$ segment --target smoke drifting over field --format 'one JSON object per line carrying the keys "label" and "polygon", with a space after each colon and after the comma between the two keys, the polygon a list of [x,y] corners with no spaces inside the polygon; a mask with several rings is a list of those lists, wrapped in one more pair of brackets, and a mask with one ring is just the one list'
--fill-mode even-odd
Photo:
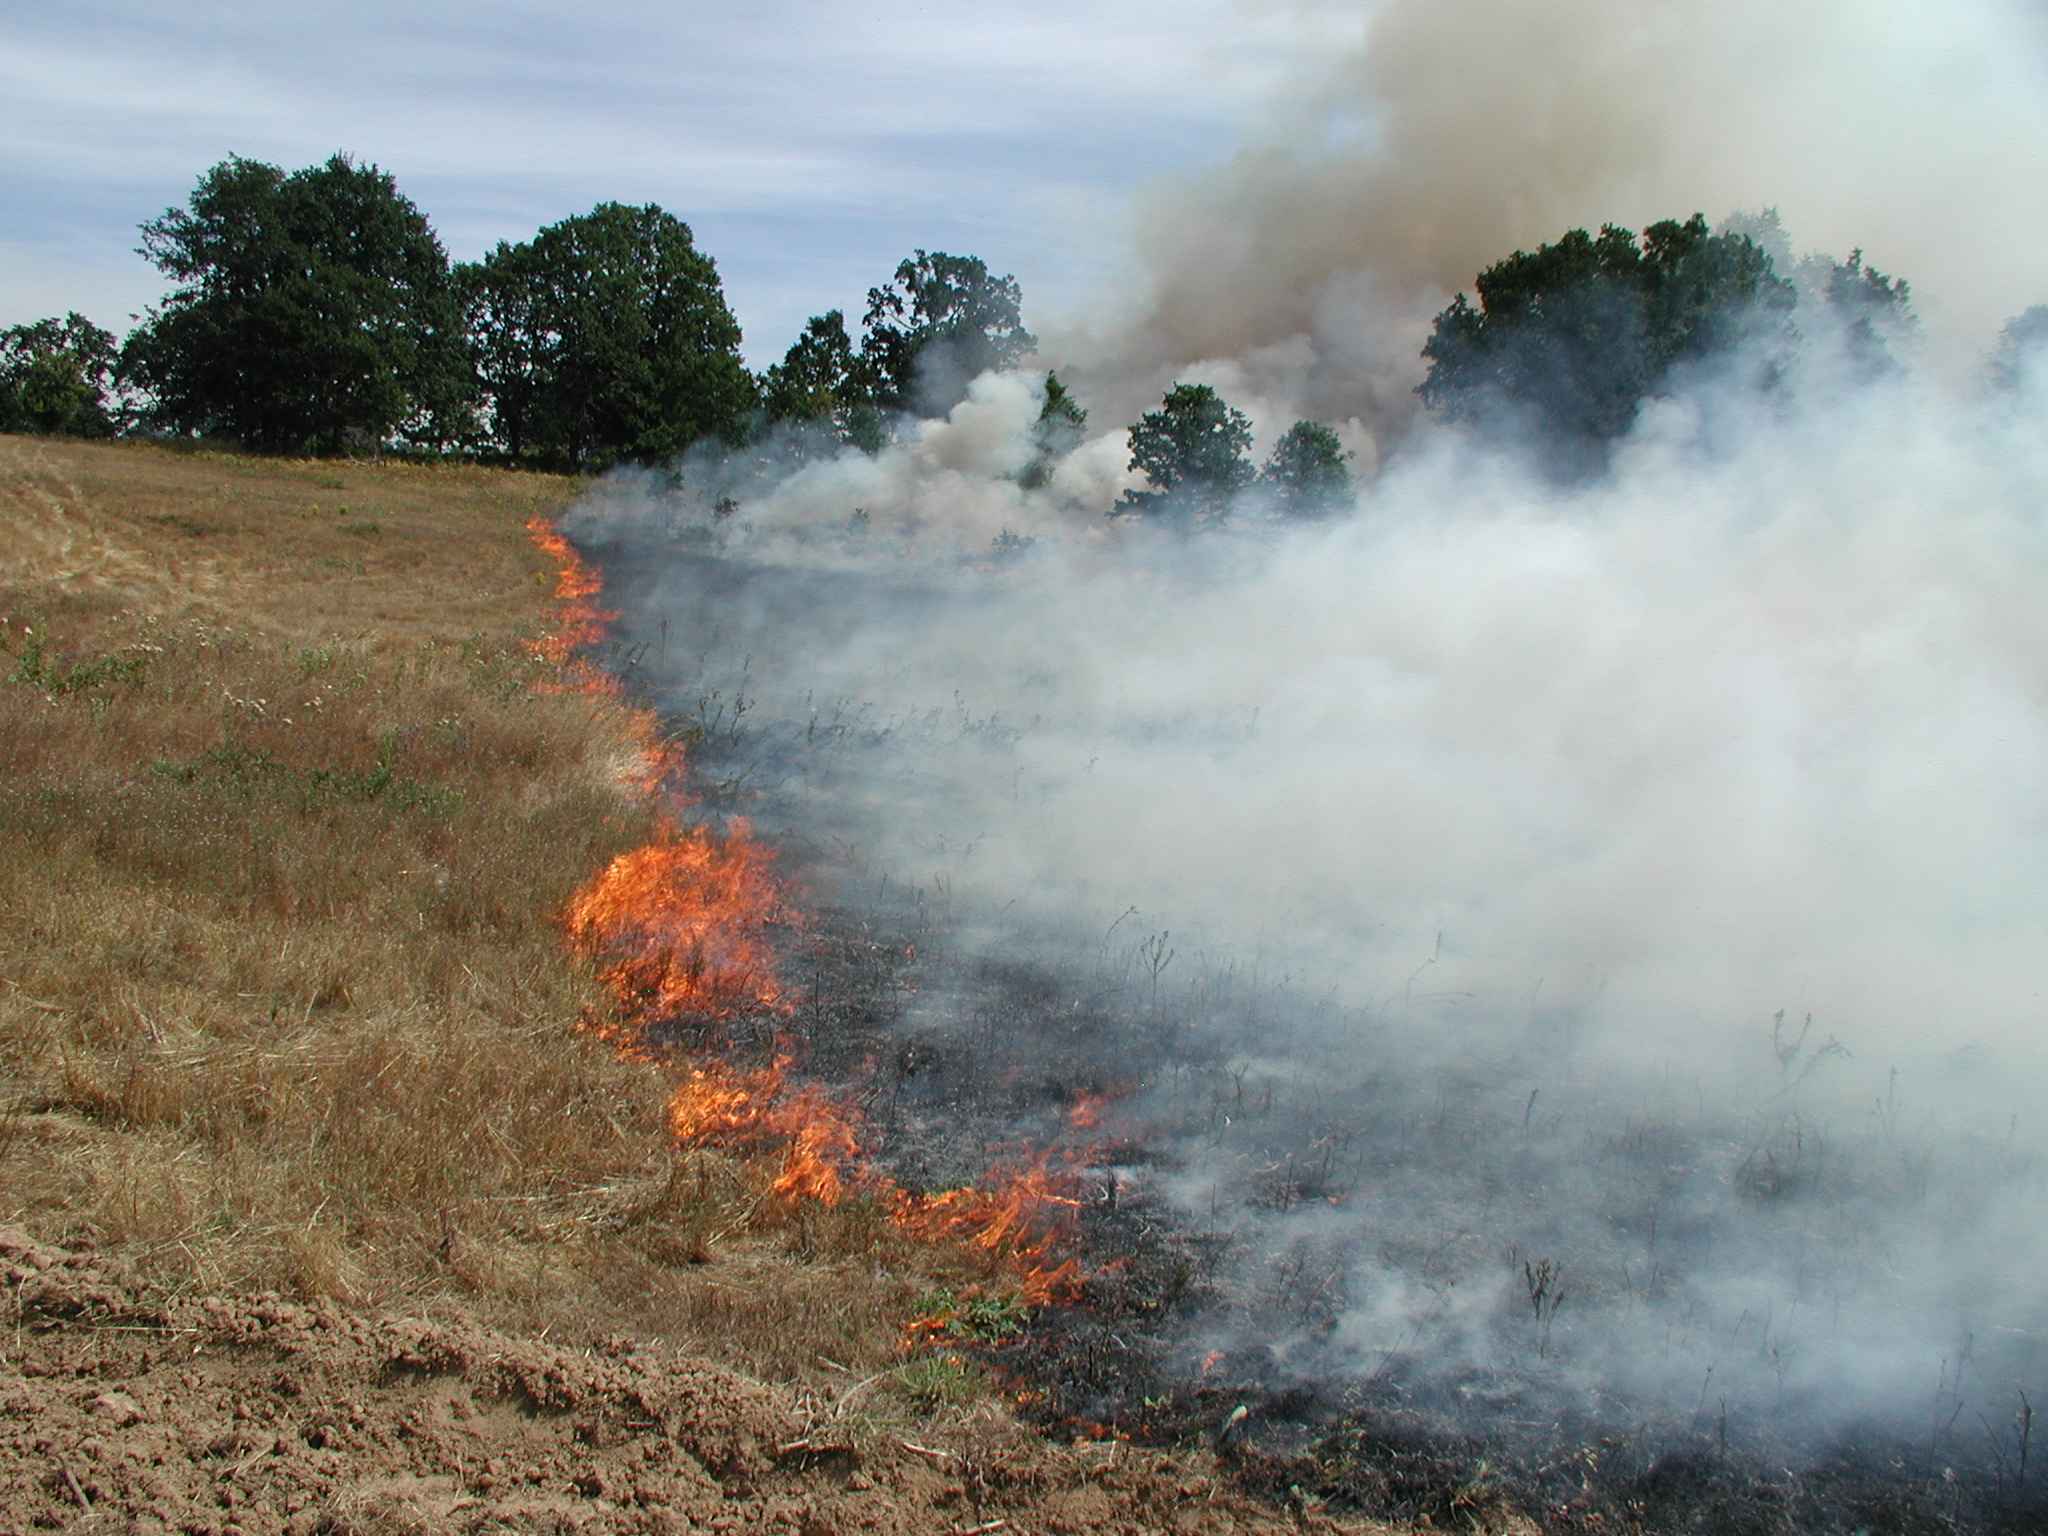
{"label": "smoke drifting over field", "polygon": [[[589,517],[689,533],[743,561],[808,571],[809,611],[756,613],[685,582],[650,597],[691,633],[712,632],[775,717],[844,706],[878,725],[952,718],[962,743],[900,766],[943,790],[862,829],[878,854],[914,872],[943,838],[948,872],[986,900],[1071,912],[1081,890],[1113,914],[1130,904],[1220,946],[1286,940],[1362,1003],[1382,994],[1445,937],[1432,980],[1488,1000],[1544,991],[1657,1056],[1770,1014],[1809,1008],[1878,1052],[2031,1048],[2040,1001],[2042,770],[2048,766],[2048,618],[2038,601],[2048,548],[2036,501],[2048,461],[2033,423],[1982,418],[1902,385],[1823,418],[1759,426],[1738,455],[1701,455],[1684,404],[1652,412],[1609,483],[1561,496],[1452,445],[1407,462],[1364,493],[1356,516],[1304,529],[1257,521],[1213,540],[1172,541],[1016,488],[1034,402],[1023,379],[1001,379],[907,446],[812,467],[718,525],[622,485],[598,496]],[[1092,446],[1054,482],[1111,482]],[[988,551],[1004,528],[1040,541],[1001,564]]]}
{"label": "smoke drifting over field", "polygon": [[[1702,447],[1696,405],[1651,410],[1605,482],[1564,495],[1455,443],[1413,453],[1329,525],[1281,527],[1248,506],[1235,531],[1188,541],[1103,524],[1070,500],[1108,456],[1088,446],[1037,496],[1002,478],[1023,463],[1036,400],[1016,378],[983,381],[967,405],[879,456],[816,465],[712,517],[709,491],[612,482],[569,525],[607,564],[652,691],[684,726],[711,724],[707,762],[842,904],[894,889],[943,908],[955,958],[1029,956],[1079,998],[1107,975],[1166,1036],[1116,1048],[1128,1114],[1166,1159],[1149,1186],[1191,1221],[1224,1222],[1243,1245],[1242,1302],[1188,1342],[1261,1349],[1303,1374],[1426,1358],[1430,1373],[1527,1368],[1629,1414],[1720,1400],[1818,1423],[1920,1413],[1960,1359],[1995,1379],[1954,1399],[1998,1409],[2041,1370],[2041,915],[2048,903],[2039,785],[2048,779],[2048,541],[2038,511],[2048,460],[2033,424],[1909,384],[1752,425],[1736,451]],[[933,979],[911,1034],[966,1037],[965,970]],[[1335,1199],[1260,1203],[1258,1173],[1317,1159]],[[1521,1291],[1531,1259],[1558,1263],[1575,1290],[1554,1334]],[[1271,1275],[1326,1264],[1329,1313],[1296,1309]],[[1181,1068],[1206,1058],[1222,1085],[1198,1114]],[[1039,542],[998,561],[989,541],[1005,527]],[[720,736],[720,714],[743,696],[747,723]]]}
{"label": "smoke drifting over field", "polygon": [[[2034,298],[1980,241],[1929,235],[1931,188],[1955,144],[1914,142],[1878,196],[1899,64],[1927,41],[1904,22],[1849,9],[1719,8],[1710,34],[1605,1],[1476,20],[1474,5],[1386,5],[1314,107],[1361,102],[1358,146],[1252,155],[1149,215],[1150,304],[1096,336],[1093,435],[1028,491],[1039,376],[984,376],[946,420],[911,425],[876,457],[710,459],[599,487],[565,528],[605,564],[638,682],[692,738],[701,770],[787,850],[819,904],[878,925],[912,901],[931,968],[896,1029],[962,1082],[975,1054],[1005,1053],[1069,1089],[1110,1089],[1139,1159],[1102,1175],[1107,1210],[1161,1209],[1221,1242],[1208,1293],[1152,1339],[1183,1370],[1218,1349],[1250,1379],[1346,1380],[1352,1404],[1395,1390],[1460,1422],[1718,1424],[1779,1444],[1879,1420],[1939,1461],[1980,1421],[1977,1457],[2012,1461],[2016,1394],[2048,1395],[2041,959],[2048,899],[2048,543],[2043,393],[1994,401],[1937,367],[1846,389],[1822,345],[1768,403],[1701,379],[1647,407],[1602,477],[1564,490],[1513,452],[1407,422],[1426,318],[1483,263],[1573,225],[1780,201],[1802,238],[1883,248],[1934,316],[1990,327]],[[1103,517],[1129,482],[1123,427],[1175,375],[1221,382],[1269,443],[1297,412],[1342,412],[1370,475],[1343,516],[1286,524],[1248,495],[1225,530],[1189,539]],[[1967,125],[1986,149],[1942,195],[2003,174],[2012,83],[2040,60],[2023,48],[1981,79],[1964,65],[2039,39],[2032,21],[1987,5],[1952,21],[1938,85],[1977,80]],[[1999,228],[2029,235],[2039,208],[2008,200]],[[1002,1113],[953,1117],[956,1134],[1000,1133]]]}

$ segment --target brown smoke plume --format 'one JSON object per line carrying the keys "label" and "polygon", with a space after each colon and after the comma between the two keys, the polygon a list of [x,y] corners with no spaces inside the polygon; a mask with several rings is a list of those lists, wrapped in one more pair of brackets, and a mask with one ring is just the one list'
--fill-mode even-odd
{"label": "brown smoke plume", "polygon": [[1693,0],[1650,6],[1627,0],[1508,5],[1500,0],[1389,0],[1363,18],[1355,47],[1334,57],[1304,58],[1266,131],[1220,168],[1155,187],[1136,215],[1135,242],[1146,295],[1076,329],[1048,328],[1047,356],[1087,359],[1077,376],[1109,421],[1131,420],[1174,376],[1198,376],[1237,390],[1267,436],[1277,415],[1356,421],[1354,443],[1367,461],[1410,419],[1429,317],[1487,263],[1575,228],[1777,205],[1801,246],[1845,255],[1853,246],[1913,282],[1937,360],[1973,364],[2004,319],[2045,297],[2035,257],[2048,224],[2048,195],[2036,170],[2048,156],[2048,121],[2038,109],[2048,65],[2048,23],[2040,6],[1984,0],[1943,7],[1874,7],[1842,1]]}

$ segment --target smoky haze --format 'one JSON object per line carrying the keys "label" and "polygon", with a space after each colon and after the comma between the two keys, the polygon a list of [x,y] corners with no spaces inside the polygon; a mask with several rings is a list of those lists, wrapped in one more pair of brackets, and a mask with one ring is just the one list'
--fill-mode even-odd
{"label": "smoky haze", "polygon": [[[1185,1343],[1264,1349],[1274,1370],[1530,1371],[1575,1401],[1689,1406],[1703,1392],[1819,1426],[1920,1412],[1962,1359],[2008,1396],[2040,1369],[2041,951],[2048,882],[2039,785],[2048,777],[2048,550],[2039,511],[2048,455],[2030,414],[1911,378],[1766,414],[1711,390],[1650,406],[1601,481],[1570,490],[1450,434],[1415,447],[1327,524],[1284,524],[1247,499],[1230,530],[1190,540],[1081,514],[1094,444],[1032,494],[1009,478],[1030,455],[1032,380],[986,377],[957,411],[871,459],[856,454],[748,485],[737,514],[714,515],[732,471],[686,465],[681,486],[620,478],[594,492],[567,525],[604,563],[647,689],[684,730],[710,728],[704,761],[834,906],[910,890],[944,905],[955,958],[1030,956],[1080,996],[1106,965],[1145,998],[1144,967],[1171,951],[1145,1006],[1186,1032],[1124,1052],[1126,1112],[1169,1157],[1137,1180],[1190,1221],[1227,1222],[1239,1246],[1238,1297]],[[1269,1210],[1255,1174],[1342,1144],[1341,1198]],[[1539,1255],[1578,1277],[1563,1321],[1520,1332],[1522,1264]],[[1192,1114],[1176,1057],[1208,1051],[1236,1085],[1238,1113]],[[1342,1306],[1307,1322],[1272,1287],[1317,1262]],[[964,1032],[967,1005],[935,976],[911,1029]]]}
{"label": "smoky haze", "polygon": [[[1149,1151],[1101,1186],[1224,1240],[1204,1290],[1157,1346],[1186,1373],[1218,1349],[1250,1380],[1344,1381],[1499,1425],[1710,1420],[1801,1439],[1878,1423],[1938,1461],[1970,1423],[2006,1462],[2016,1393],[2044,1394],[2042,946],[2048,906],[2048,548],[2043,383],[1994,397],[1973,367],[2003,318],[2032,303],[2039,151],[2037,13],[1981,4],[1928,19],[1842,7],[1512,7],[1396,2],[1370,11],[1359,48],[1295,91],[1288,135],[1150,201],[1139,223],[1140,301],[1044,333],[1094,432],[1035,477],[1041,374],[983,375],[944,420],[908,423],[880,454],[757,451],[606,481],[564,524],[604,564],[635,682],[694,743],[711,807],[753,815],[816,903],[881,931],[907,898],[934,924],[919,998],[897,1025],[945,1059],[1039,1051],[1040,1077],[1118,1090],[1121,1126]],[[1648,404],[1599,476],[1567,486],[1534,468],[1544,445],[1481,442],[1412,415],[1427,319],[1483,265],[1567,229],[1777,203],[1803,245],[1869,254],[1914,281],[1929,357],[1878,382],[1848,378],[1811,313],[1804,358],[1769,399],[1702,372]],[[1132,483],[1124,428],[1175,377],[1210,381],[1253,416],[1261,454],[1298,413],[1339,420],[1363,471],[1353,503],[1323,522],[1286,521],[1249,493],[1222,530],[1187,538],[1103,515]]]}

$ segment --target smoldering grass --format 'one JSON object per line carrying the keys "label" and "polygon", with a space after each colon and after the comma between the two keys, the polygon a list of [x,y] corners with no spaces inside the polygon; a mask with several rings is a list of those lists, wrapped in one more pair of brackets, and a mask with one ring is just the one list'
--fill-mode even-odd
{"label": "smoldering grass", "polygon": [[1553,1260],[1548,1257],[1523,1261],[1522,1270],[1524,1285],[1535,1325],[1539,1356],[1548,1356],[1552,1332],[1557,1314],[1568,1294],[1563,1282],[1563,1269]]}

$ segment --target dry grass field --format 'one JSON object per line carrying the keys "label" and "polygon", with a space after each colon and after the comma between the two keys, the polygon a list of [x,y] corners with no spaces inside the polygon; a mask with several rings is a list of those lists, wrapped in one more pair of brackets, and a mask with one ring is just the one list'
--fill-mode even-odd
{"label": "dry grass field", "polygon": [[761,1196],[756,1170],[713,1153],[674,1154],[664,1133],[665,1078],[577,1030],[612,1003],[564,943],[558,916],[577,885],[652,830],[624,708],[600,697],[545,688],[553,669],[530,646],[549,622],[555,572],[523,527],[573,496],[573,481],[479,469],[271,461],[149,447],[0,440],[0,1217],[53,1241],[90,1240],[168,1287],[425,1307],[456,1300],[495,1321],[575,1340],[631,1327],[698,1344],[733,1364],[784,1377],[891,1365],[923,1278],[878,1274],[871,1258],[892,1236],[870,1210],[789,1215]]}

